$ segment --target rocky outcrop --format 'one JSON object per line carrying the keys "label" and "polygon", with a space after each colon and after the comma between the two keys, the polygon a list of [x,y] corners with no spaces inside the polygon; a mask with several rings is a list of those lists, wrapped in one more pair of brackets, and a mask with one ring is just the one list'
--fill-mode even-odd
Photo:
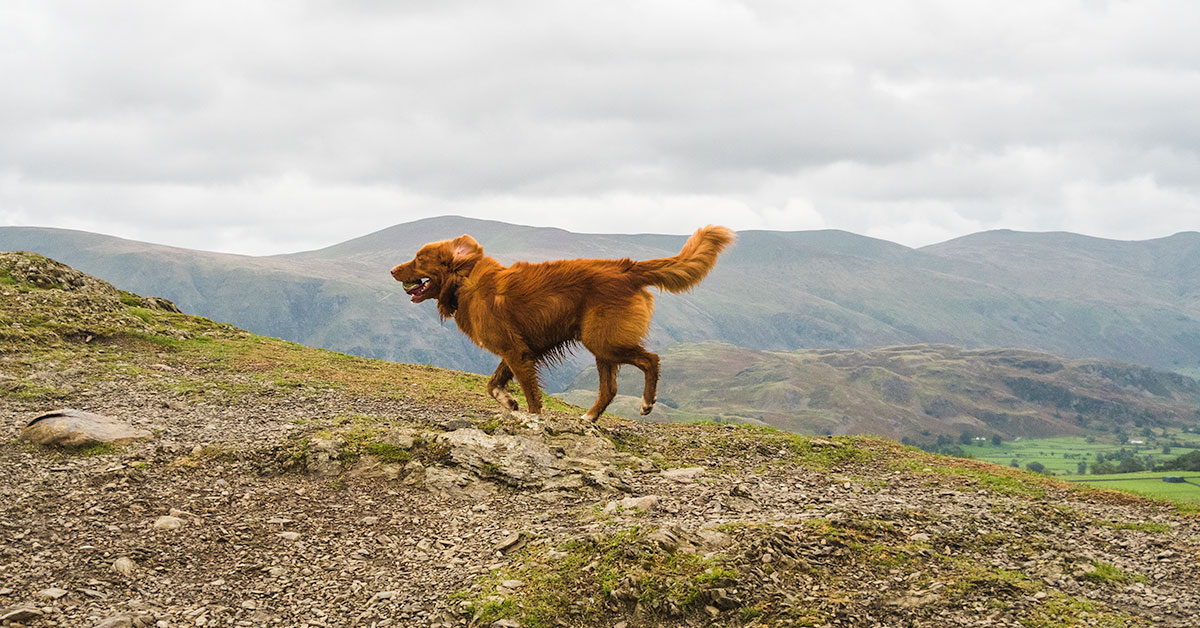
{"label": "rocky outcrop", "polygon": [[407,485],[423,485],[436,492],[472,496],[493,491],[500,485],[545,492],[592,487],[604,490],[624,490],[629,468],[650,469],[652,465],[641,458],[617,451],[613,443],[590,423],[554,418],[545,423],[542,418],[518,413],[506,416],[517,419],[501,427],[486,430],[465,421],[446,426],[454,429],[403,430],[383,429],[366,433],[315,433],[304,440],[301,447],[305,472],[324,477],[346,474],[353,477],[373,477],[401,481]]}

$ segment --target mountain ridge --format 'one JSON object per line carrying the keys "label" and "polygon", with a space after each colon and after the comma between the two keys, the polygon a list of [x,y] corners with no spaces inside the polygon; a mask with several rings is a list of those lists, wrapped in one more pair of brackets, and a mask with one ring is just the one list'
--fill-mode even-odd
{"label": "mountain ridge", "polygon": [[[1072,357],[1118,359],[1192,374],[1200,373],[1200,275],[1199,233],[1189,232],[1137,243],[1075,235],[1066,239],[1076,248],[1062,251],[1059,235],[1001,231],[985,232],[918,249],[839,231],[799,232],[745,231],[702,286],[690,294],[660,296],[649,343],[658,349],[680,342],[723,341],[762,350],[868,347],[931,342],[966,346],[1027,348]],[[421,243],[475,231],[486,251],[505,262],[574,257],[660,257],[674,254],[687,236],[588,234],[453,217],[439,217],[395,226],[314,251],[259,257],[200,252],[70,232],[0,227],[0,248],[34,249],[141,292],[165,295],[190,311],[232,321],[259,332],[362,355],[489,372],[496,362],[431,313],[408,305],[385,271],[396,263],[407,260]],[[552,389],[560,389],[591,361],[584,354],[547,376]]]}

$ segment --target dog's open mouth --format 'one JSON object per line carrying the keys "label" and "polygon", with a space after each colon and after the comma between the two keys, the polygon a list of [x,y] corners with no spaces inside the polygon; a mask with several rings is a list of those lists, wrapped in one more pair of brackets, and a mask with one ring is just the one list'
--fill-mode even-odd
{"label": "dog's open mouth", "polygon": [[402,284],[407,294],[411,295],[414,301],[424,296],[431,286],[431,283],[429,279],[422,279],[418,281],[406,281]]}

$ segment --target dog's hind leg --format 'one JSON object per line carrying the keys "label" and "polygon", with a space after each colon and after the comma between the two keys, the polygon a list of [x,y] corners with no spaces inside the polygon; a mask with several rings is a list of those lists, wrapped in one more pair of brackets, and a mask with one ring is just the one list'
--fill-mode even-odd
{"label": "dog's hind leg", "polygon": [[645,373],[645,384],[639,412],[644,416],[651,412],[656,401],[656,392],[659,375],[659,368],[660,360],[658,355],[651,353],[640,347],[633,347],[619,350],[614,353],[620,363],[626,363],[635,366]]}
{"label": "dog's hind leg", "polygon": [[616,375],[620,365],[597,357],[596,361],[599,380],[599,393],[595,404],[581,417],[585,420],[595,421],[604,411],[616,396],[617,390]]}
{"label": "dog's hind leg", "polygon": [[507,385],[513,377],[513,373],[507,364],[502,360],[493,374],[488,384],[488,390],[491,395],[504,406],[510,410],[514,411],[518,409],[518,402],[507,392]]}

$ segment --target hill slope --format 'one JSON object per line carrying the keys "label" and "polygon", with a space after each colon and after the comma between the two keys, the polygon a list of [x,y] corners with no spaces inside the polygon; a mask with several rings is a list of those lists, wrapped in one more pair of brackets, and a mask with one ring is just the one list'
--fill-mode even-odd
{"label": "hill slope", "polygon": [[[359,358],[294,345],[173,311],[168,302],[138,297],[36,255],[0,254],[0,507],[1,616],[25,625],[138,625],[479,626],[727,626],[1193,626],[1200,623],[1200,519],[1171,505],[1111,492],[1079,489],[1021,471],[930,455],[875,438],[801,438],[765,428],[637,423],[605,418],[599,427],[579,423],[576,407],[535,416],[495,413],[478,376]],[[79,452],[40,448],[15,439],[24,420],[49,407],[67,405],[108,414],[154,430],[149,441]]]}
{"label": "hill slope", "polygon": [[[1132,432],[1143,427],[1179,427],[1200,424],[1200,383],[1185,375],[1126,364],[1088,360],[1066,360],[1049,354],[1015,350],[968,350],[946,345],[917,345],[869,350],[772,352],[711,343],[674,345],[662,353],[663,372],[658,395],[666,410],[660,418],[715,416],[743,422],[766,424],[798,433],[871,434],[929,444],[942,434],[956,440],[965,431],[976,437],[1035,437],[1082,434],[1087,430]],[[637,369],[625,368],[617,384],[625,396],[613,409],[624,416],[638,417],[634,397],[640,394],[643,379]],[[562,397],[584,407],[595,397],[598,386],[594,367],[581,373]]]}
{"label": "hill slope", "polygon": [[[917,250],[839,231],[786,232],[746,231],[696,292],[659,298],[651,336],[651,346],[662,347],[679,342],[719,341],[756,349],[849,348],[939,342],[969,347],[1021,347],[1067,356],[1115,359],[1190,373],[1200,369],[1200,284],[1194,269],[1200,266],[1200,234],[1188,233],[1146,242],[1119,242],[1073,235],[988,232]],[[501,261],[588,257],[652,258],[676,254],[684,236],[574,234],[566,231],[444,216],[400,225],[317,251],[259,258],[188,251],[63,230],[0,227],[0,248],[33,249],[134,290],[166,296],[187,310],[236,323],[257,332],[360,355],[490,372],[496,360],[468,343],[452,325],[442,325],[431,308],[411,306],[385,272],[425,242],[470,233]],[[551,389],[562,389],[589,359],[582,357],[550,375]]]}

